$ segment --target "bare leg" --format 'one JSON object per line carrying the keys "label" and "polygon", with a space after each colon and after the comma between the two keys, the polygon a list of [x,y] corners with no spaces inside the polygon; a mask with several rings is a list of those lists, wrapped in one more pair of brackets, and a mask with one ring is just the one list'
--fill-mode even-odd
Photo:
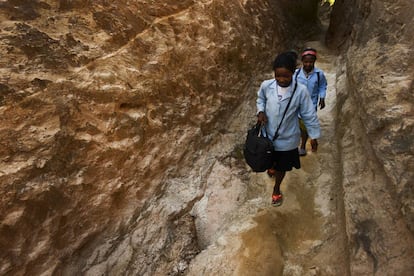
{"label": "bare leg", "polygon": [[280,190],[280,186],[285,176],[286,172],[284,171],[276,171],[275,174],[275,184],[273,190],[273,195],[279,195],[281,194]]}
{"label": "bare leg", "polygon": [[301,130],[301,144],[300,148],[303,149],[305,149],[306,148],[306,144],[308,139],[308,135],[306,131]]}

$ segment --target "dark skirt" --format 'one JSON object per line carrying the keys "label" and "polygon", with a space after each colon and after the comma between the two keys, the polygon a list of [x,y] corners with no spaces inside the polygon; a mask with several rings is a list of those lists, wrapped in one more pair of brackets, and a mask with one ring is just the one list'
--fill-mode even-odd
{"label": "dark skirt", "polygon": [[293,167],[297,169],[300,169],[301,165],[300,164],[300,159],[299,155],[298,148],[288,151],[275,151],[273,155],[274,165],[274,169],[278,171],[291,171]]}

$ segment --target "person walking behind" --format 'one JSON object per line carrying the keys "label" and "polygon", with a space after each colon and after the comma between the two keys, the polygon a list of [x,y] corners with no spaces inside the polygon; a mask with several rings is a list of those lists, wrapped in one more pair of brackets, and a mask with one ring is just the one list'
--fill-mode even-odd
{"label": "person walking behind", "polygon": [[285,52],[277,55],[273,63],[274,79],[271,79],[263,81],[257,93],[256,108],[257,106],[257,122],[265,126],[262,134],[267,136],[273,143],[275,151],[273,155],[275,183],[272,195],[272,206],[280,206],[283,201],[283,197],[280,187],[287,171],[291,171],[293,167],[299,170],[300,166],[298,147],[300,140],[300,130],[298,116],[301,117],[308,130],[312,145],[320,135],[320,124],[314,107],[306,87],[292,78],[296,69],[296,61],[291,52]]}
{"label": "person walking behind", "polygon": [[[296,71],[297,77],[298,82],[304,84],[307,88],[312,100],[315,110],[317,110],[318,106],[318,101],[320,109],[322,109],[325,107],[325,101],[327,86],[327,82],[324,71],[314,66],[317,58],[317,51],[313,48],[305,48],[301,55],[302,63],[302,67]],[[301,138],[301,142],[299,150],[299,155],[304,157],[307,153],[306,149],[306,145],[308,138],[308,133],[302,119],[300,117]],[[316,140],[311,146],[313,152],[316,152],[318,144]]]}

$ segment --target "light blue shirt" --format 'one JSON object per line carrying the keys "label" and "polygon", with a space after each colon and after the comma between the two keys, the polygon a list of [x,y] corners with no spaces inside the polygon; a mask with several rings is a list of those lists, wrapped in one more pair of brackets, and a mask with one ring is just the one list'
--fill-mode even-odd
{"label": "light blue shirt", "polygon": [[267,136],[272,140],[288,103],[290,98],[292,98],[290,105],[279,130],[277,139],[272,142],[276,151],[287,151],[292,150],[298,147],[300,140],[300,132],[298,116],[302,118],[307,129],[310,139],[316,139],[320,137],[320,124],[314,107],[306,87],[299,82],[293,97],[292,96],[295,80],[293,79],[285,96],[280,102],[277,95],[277,81],[273,79],[263,81],[258,91],[258,96],[256,101],[257,113],[264,111],[268,119],[266,126]]}
{"label": "light blue shirt", "polygon": [[[298,82],[304,84],[307,88],[310,94],[312,101],[314,105],[315,109],[317,109],[318,103],[319,98],[326,98],[327,82],[324,72],[321,69],[314,67],[313,71],[312,71],[308,77],[306,77],[305,73],[303,69],[304,68],[298,69],[297,69],[293,77],[295,77],[299,70],[300,70],[298,77]],[[318,78],[318,73],[319,75],[319,81]]]}

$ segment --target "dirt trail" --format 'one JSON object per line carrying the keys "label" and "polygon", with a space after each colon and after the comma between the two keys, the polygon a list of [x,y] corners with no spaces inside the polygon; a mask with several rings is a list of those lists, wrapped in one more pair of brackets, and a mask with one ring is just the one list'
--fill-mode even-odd
{"label": "dirt trail", "polygon": [[267,207],[259,211],[254,219],[258,224],[242,235],[244,249],[242,253],[243,263],[239,269],[240,275],[347,275],[346,262],[345,238],[339,163],[334,135],[335,129],[335,104],[336,100],[335,79],[335,58],[320,42],[314,41],[306,44],[318,48],[319,56],[315,65],[325,71],[328,82],[328,88],[326,102],[326,108],[318,111],[323,135],[319,141],[319,148],[317,153],[311,153],[309,141],[307,147],[308,152],[307,156],[301,158],[302,168],[288,173],[281,187],[285,197],[283,205],[279,207],[271,207],[270,202],[270,197],[274,183],[274,179],[269,178],[266,173],[252,174],[253,185],[264,186],[263,200],[268,201]]}

